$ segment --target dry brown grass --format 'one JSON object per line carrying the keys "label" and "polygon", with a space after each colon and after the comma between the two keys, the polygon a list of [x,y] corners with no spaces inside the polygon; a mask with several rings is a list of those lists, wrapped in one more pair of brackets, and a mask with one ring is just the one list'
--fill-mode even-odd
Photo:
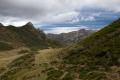
{"label": "dry brown grass", "polygon": [[35,60],[36,58],[35,62],[36,64],[47,63],[51,62],[52,61],[58,60],[57,55],[58,54],[60,53],[61,49],[61,48],[57,49],[49,49],[41,50],[40,49],[39,54],[36,55]]}
{"label": "dry brown grass", "polygon": [[7,65],[8,64],[14,60],[15,59],[25,54],[18,54],[19,51],[24,49],[28,49],[26,48],[18,48],[20,49],[16,49],[8,51],[4,51],[0,52],[0,69],[2,67],[6,67]]}
{"label": "dry brown grass", "polygon": [[[60,53],[61,49],[61,48],[59,49],[49,49],[39,50],[37,54],[35,54],[35,63],[38,64],[39,65],[37,66],[32,67],[34,68],[29,69],[25,68],[26,69],[22,69],[13,75],[13,79],[14,78],[17,80],[24,80],[22,79],[31,80],[46,80],[47,75],[45,75],[47,74],[42,72],[46,69],[46,68],[44,64],[44,63],[48,63],[48,66],[50,62],[58,60],[57,55],[58,54]],[[8,71],[6,66],[14,60],[26,54],[29,54],[27,53],[23,54],[19,54],[17,53],[25,48],[19,48],[21,49],[17,49],[9,51],[0,52],[0,68],[1,68],[5,67],[6,69],[5,71],[0,74],[0,75],[3,74]],[[41,66],[39,66],[40,63],[41,64],[43,65]]]}

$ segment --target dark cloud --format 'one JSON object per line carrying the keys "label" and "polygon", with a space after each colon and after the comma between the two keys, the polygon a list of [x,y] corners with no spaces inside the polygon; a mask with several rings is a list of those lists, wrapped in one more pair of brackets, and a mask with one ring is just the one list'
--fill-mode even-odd
{"label": "dark cloud", "polygon": [[[9,24],[18,25],[22,25],[29,21],[31,21],[35,24],[37,25],[48,24],[65,24],[69,25],[77,23],[81,23],[79,24],[85,23],[91,21],[90,24],[93,20],[95,22],[98,18],[106,16],[105,14],[107,13],[108,15],[108,17],[114,14],[115,13],[119,13],[120,11],[120,1],[118,0],[0,0],[0,22],[1,22],[7,25]],[[112,14],[108,14],[108,12],[110,13]],[[74,28],[74,25],[73,26]]]}
{"label": "dark cloud", "polygon": [[30,18],[31,19],[40,15],[43,15],[44,14],[44,10],[39,8],[32,7],[25,5],[27,6],[18,5],[16,5],[20,3],[15,3],[13,4],[11,0],[10,1],[8,0],[0,0],[0,16],[8,16],[13,17],[24,18],[28,18],[29,19]]}

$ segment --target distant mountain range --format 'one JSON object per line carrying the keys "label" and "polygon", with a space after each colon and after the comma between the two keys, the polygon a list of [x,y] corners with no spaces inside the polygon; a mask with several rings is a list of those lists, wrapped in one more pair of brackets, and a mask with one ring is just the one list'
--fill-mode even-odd
{"label": "distant mountain range", "polygon": [[20,47],[38,48],[44,49],[45,48],[54,47],[58,47],[63,45],[64,44],[68,44],[75,43],[82,40],[93,33],[95,31],[91,30],[88,30],[82,29],[78,31],[69,32],[69,33],[53,34],[47,34],[47,35],[40,29],[36,29],[31,22],[29,22],[23,26],[19,27],[11,26],[13,25],[5,26],[1,23],[0,24],[0,50],[7,50]]}
{"label": "distant mountain range", "polygon": [[80,30],[67,33],[55,34],[50,34],[46,35],[49,37],[47,38],[53,39],[59,41],[64,44],[67,44],[76,43],[82,40],[90,35],[96,31],[92,30],[80,29]]}
{"label": "distant mountain range", "polygon": [[[22,54],[20,50],[20,52],[8,54],[4,54],[4,52],[0,54],[0,64],[1,64],[0,69],[0,80],[120,80],[120,19],[118,19],[102,29],[98,31],[93,33],[93,32],[89,35],[85,39],[81,40],[76,44],[64,47],[65,48],[49,49],[39,50],[33,51],[33,50],[26,52],[22,50]],[[18,28],[12,26],[6,27],[1,26],[0,32],[2,36],[0,37],[1,41],[0,45],[4,45],[5,48],[8,44],[13,44],[15,43],[10,40],[12,40],[22,43],[24,43],[20,45],[33,46],[31,45],[32,43],[34,47],[35,46],[39,43],[38,45],[42,45],[40,47],[44,45],[48,47],[52,45],[46,45],[45,43],[50,44],[49,39],[45,37],[45,35],[42,31],[33,28],[31,23],[28,23],[26,27],[26,25]],[[14,31],[14,37],[12,36],[7,36],[13,33]],[[41,33],[44,34],[44,35],[40,35]],[[36,41],[41,41],[41,44],[40,42]],[[10,46],[7,47],[10,48]],[[24,42],[21,41],[26,41]],[[16,58],[14,57],[17,56]]]}
{"label": "distant mountain range", "polygon": [[[45,48],[58,46],[58,42],[56,42],[52,40],[48,39],[46,35],[42,30],[34,28],[33,24],[30,22],[29,22],[23,26],[19,27],[12,26],[12,25],[7,26],[3,26],[0,22],[0,47],[1,51],[3,48],[3,50],[15,48],[21,47],[25,46],[23,47],[38,48]],[[4,46],[6,47],[3,47]]]}
{"label": "distant mountain range", "polygon": [[72,75],[74,75],[78,74],[78,80],[120,80],[120,72],[119,74],[120,68],[120,19],[118,19],[102,29],[97,32],[94,33],[90,36],[86,38],[82,41],[78,43],[75,45],[69,47],[65,49],[64,50],[62,56],[64,55],[64,57],[62,58],[65,65],[73,65],[64,69],[65,70],[69,70],[73,72],[67,72],[70,74],[71,78],[71,80],[76,80],[76,77],[73,77]]}

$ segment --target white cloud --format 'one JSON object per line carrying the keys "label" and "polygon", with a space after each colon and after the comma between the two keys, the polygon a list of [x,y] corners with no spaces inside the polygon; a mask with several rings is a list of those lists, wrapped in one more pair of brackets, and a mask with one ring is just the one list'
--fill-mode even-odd
{"label": "white cloud", "polygon": [[83,21],[95,21],[95,17],[93,16],[89,16],[87,17],[81,17],[80,20]]}
{"label": "white cloud", "polygon": [[82,29],[87,29],[89,28],[85,26],[82,26],[78,27],[58,27],[52,28],[44,32],[49,33],[59,34],[62,33],[67,33],[72,31],[76,31]]}
{"label": "white cloud", "polygon": [[89,0],[91,1],[90,6],[91,4],[91,7],[99,8],[103,8],[103,9],[116,12],[120,12],[120,0]]}
{"label": "white cloud", "polygon": [[73,20],[74,20],[78,19],[79,13],[74,11],[69,12],[61,13],[60,13],[56,15],[52,16],[49,17],[49,19],[45,19],[44,22],[47,22],[50,23],[48,22],[52,23],[52,22],[56,23],[69,22]]}
{"label": "white cloud", "polygon": [[93,13],[90,15],[96,17],[97,15],[97,17],[101,15],[103,13],[98,12],[94,12],[96,13]]}
{"label": "white cloud", "polygon": [[[120,0],[0,0],[0,16],[4,16],[4,17],[8,16],[10,17],[14,17],[15,20],[14,21],[16,26],[16,23],[18,23],[17,25],[24,22],[29,21],[33,21],[35,23],[40,23],[38,24],[44,23],[48,23],[65,22],[67,21],[76,22],[80,20],[75,18],[82,12],[78,12],[81,10],[85,8],[101,8],[110,11],[116,12],[120,12]],[[84,18],[84,15],[82,19],[83,20],[87,21],[90,20],[95,20],[95,18],[93,17]],[[6,24],[11,23],[11,24],[13,23],[9,20],[8,22],[3,22]],[[18,22],[17,18],[21,18],[20,19]],[[10,19],[9,17],[8,19],[4,19],[6,20]],[[3,21],[1,20],[0,20],[1,23]],[[97,13],[96,15],[98,15]]]}
{"label": "white cloud", "polygon": [[3,22],[5,26],[11,25],[11,24],[18,27],[19,26],[25,25],[28,21],[19,19],[19,18],[10,17],[6,16],[7,17],[1,17],[0,20],[2,24]]}
{"label": "white cloud", "polygon": [[76,18],[72,20],[68,23],[76,23],[80,21],[80,19],[78,18]]}

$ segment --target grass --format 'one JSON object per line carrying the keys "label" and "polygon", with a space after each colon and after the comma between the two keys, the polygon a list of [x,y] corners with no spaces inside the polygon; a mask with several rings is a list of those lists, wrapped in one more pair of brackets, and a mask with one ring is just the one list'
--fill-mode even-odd
{"label": "grass", "polygon": [[0,68],[3,67],[5,67],[14,60],[19,57],[25,54],[19,54],[17,53],[23,49],[26,49],[24,48],[18,48],[20,49],[15,49],[7,51],[4,51],[0,52]]}
{"label": "grass", "polygon": [[[36,54],[33,50],[33,52],[29,52],[29,54],[25,54],[15,59],[8,65],[9,71],[8,71],[1,77],[5,78],[2,80],[36,80],[34,79],[38,80],[41,78],[44,80],[74,80],[78,79],[83,80],[120,80],[120,78],[118,77],[120,73],[120,69],[118,68],[120,64],[119,61],[120,57],[119,59],[120,53],[119,55],[120,47],[120,32],[119,34],[120,28],[119,29],[120,24],[120,20],[117,21],[111,24],[99,31],[95,33],[81,42],[73,46],[70,46],[66,48],[62,49],[48,49],[36,51],[38,52]],[[24,51],[19,51],[22,53],[26,53],[26,51],[22,50]],[[114,66],[117,68],[112,68]],[[116,74],[117,76],[114,75]]]}
{"label": "grass", "polygon": [[[46,72],[42,72],[45,70],[50,67],[52,66],[48,65],[53,61],[55,61],[59,58],[57,58],[58,51],[59,53],[61,49],[51,49],[41,50],[37,52],[35,51],[25,51],[28,49],[22,48],[21,49],[8,51],[4,51],[2,54],[2,51],[0,57],[2,57],[2,59],[0,59],[1,63],[0,64],[2,65],[1,68],[2,70],[3,65],[6,66],[6,70],[1,73],[0,78],[2,80],[25,80],[30,79],[33,80],[31,79],[35,80],[33,79],[42,80],[46,80],[48,77]],[[21,53],[22,51],[22,54],[18,54],[19,52]],[[7,54],[3,54],[5,53],[9,53],[9,55]]]}
{"label": "grass", "polygon": [[44,49],[46,50],[41,50],[40,49],[39,54],[38,53],[35,57],[36,61],[35,59],[36,63],[35,61],[36,64],[46,63],[50,63],[50,62],[58,60],[58,58],[56,56],[60,53],[61,49]]}
{"label": "grass", "polygon": [[9,44],[4,42],[0,42],[0,51],[10,50],[14,48]]}
{"label": "grass", "polygon": [[47,77],[48,76],[46,80],[55,80],[60,78],[63,74],[63,72],[59,70],[58,70],[53,69],[51,70],[47,73]]}
{"label": "grass", "polygon": [[29,53],[29,50],[25,49],[22,50],[18,52],[18,54],[22,54]]}

